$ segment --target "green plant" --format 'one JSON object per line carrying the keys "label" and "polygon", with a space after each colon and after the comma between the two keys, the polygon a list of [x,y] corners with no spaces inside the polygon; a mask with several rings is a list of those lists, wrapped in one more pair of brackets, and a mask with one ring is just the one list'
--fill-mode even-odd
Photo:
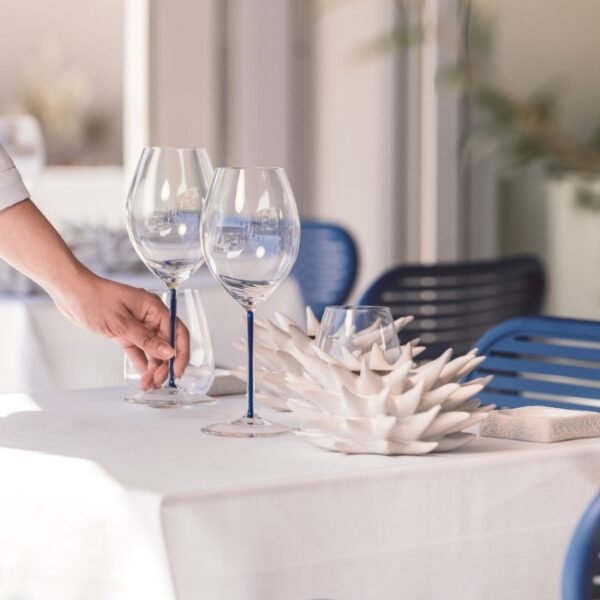
{"label": "green plant", "polygon": [[490,60],[492,41],[491,23],[477,14],[476,3],[472,0],[464,0],[464,31],[465,41],[462,61],[440,72],[440,80],[459,87],[480,113],[470,137],[476,142],[481,139],[495,142],[514,168],[539,163],[548,174],[559,177],[569,173],[600,174],[600,122],[587,139],[577,139],[560,129],[560,86],[550,84],[537,89],[527,97],[520,98],[504,89],[494,81]]}
{"label": "green plant", "polygon": [[[467,152],[489,147],[500,150],[511,166],[516,168],[539,163],[547,173],[557,177],[574,172],[590,175],[600,174],[600,123],[592,129],[592,133],[585,139],[577,139],[560,128],[560,86],[548,85],[535,91],[526,98],[520,98],[504,89],[494,81],[490,58],[492,49],[492,19],[479,11],[476,0],[462,0],[459,9],[459,17],[463,34],[463,51],[461,60],[456,64],[444,67],[439,74],[439,83],[461,91],[476,110],[477,115],[464,147]],[[427,33],[427,24],[416,18],[411,25],[408,15],[418,13],[423,0],[396,0],[399,13],[398,24],[392,30],[364,44],[359,51],[365,56],[393,49],[405,49],[408,45],[420,42]]]}

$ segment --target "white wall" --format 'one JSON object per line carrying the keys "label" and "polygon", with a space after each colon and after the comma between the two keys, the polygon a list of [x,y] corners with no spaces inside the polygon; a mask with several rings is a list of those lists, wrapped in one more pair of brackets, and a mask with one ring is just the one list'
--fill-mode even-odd
{"label": "white wall", "polygon": [[338,222],[347,227],[358,241],[361,260],[360,274],[356,291],[360,291],[379,274],[397,261],[398,237],[402,235],[402,224],[397,222],[398,205],[402,200],[402,192],[395,186],[398,169],[403,169],[396,153],[396,141],[394,55],[389,53],[374,60],[356,60],[356,50],[361,44],[389,29],[394,16],[393,2],[359,2],[347,3],[336,10],[324,13],[316,23],[315,39],[314,126],[314,195],[310,207],[311,216]]}
{"label": "white wall", "polygon": [[229,29],[227,75],[227,160],[232,165],[269,165],[285,167],[289,174],[292,169],[293,145],[292,132],[294,100],[291,91],[291,83],[294,76],[291,49],[291,40],[293,36],[290,0],[229,0],[228,5],[228,25]]}
{"label": "white wall", "polygon": [[150,0],[150,144],[157,145],[206,147],[215,161],[220,163],[222,152],[221,125],[219,121],[219,81],[220,77],[218,11],[221,0]]}

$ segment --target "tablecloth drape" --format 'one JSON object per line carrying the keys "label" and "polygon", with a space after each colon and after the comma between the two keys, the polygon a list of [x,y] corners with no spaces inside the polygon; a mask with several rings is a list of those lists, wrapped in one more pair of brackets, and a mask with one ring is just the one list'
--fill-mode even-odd
{"label": "tablecloth drape", "polygon": [[[600,440],[586,439],[549,445],[481,438],[457,452],[421,457],[346,456],[322,451],[291,435],[268,439],[224,439],[201,434],[202,425],[241,414],[242,399],[228,398],[214,405],[175,411],[159,411],[123,403],[123,389],[0,396],[0,559],[0,598],[36,600],[282,600],[398,600],[560,600],[560,574],[567,544],[578,519],[597,490],[600,479]],[[265,416],[280,419],[290,418],[261,409]]]}

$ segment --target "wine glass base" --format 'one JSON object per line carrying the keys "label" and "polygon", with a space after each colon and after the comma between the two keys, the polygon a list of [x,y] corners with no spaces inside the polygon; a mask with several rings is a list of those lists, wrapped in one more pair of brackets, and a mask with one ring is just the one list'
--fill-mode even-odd
{"label": "wine glass base", "polygon": [[169,388],[168,387],[129,395],[125,397],[125,401],[132,403],[141,404],[154,408],[186,408],[201,403],[214,403],[215,399],[208,396],[186,392],[178,388]]}
{"label": "wine glass base", "polygon": [[201,430],[205,433],[219,436],[234,437],[269,437],[288,433],[292,431],[292,428],[265,420],[257,415],[251,418],[245,416],[230,422],[214,424],[206,427]]}

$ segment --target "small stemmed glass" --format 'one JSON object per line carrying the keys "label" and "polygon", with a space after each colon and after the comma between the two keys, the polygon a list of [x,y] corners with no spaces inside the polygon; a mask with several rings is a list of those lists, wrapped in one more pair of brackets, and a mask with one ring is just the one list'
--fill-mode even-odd
{"label": "small stemmed glass", "polygon": [[289,427],[272,423],[261,418],[254,412],[254,362],[253,358],[254,312],[256,306],[269,297],[289,273],[297,257],[300,239],[300,223],[294,197],[285,172],[282,168],[261,168],[217,168],[207,199],[201,227],[202,242],[207,264],[211,272],[228,293],[247,311],[247,410],[244,416],[231,422],[212,425],[202,430],[207,433],[226,436],[247,437],[260,437],[289,432]]}
{"label": "small stemmed glass", "polygon": [[[166,285],[170,293],[170,343],[174,348],[177,317],[177,288],[204,263],[200,235],[200,224],[208,189],[212,180],[213,170],[208,154],[204,149],[145,147],[142,152],[127,199],[127,225],[130,238],[135,250],[151,272]],[[174,369],[174,358],[169,363],[168,381],[165,387],[131,396],[129,400],[157,407],[169,407],[184,406],[209,399],[187,394],[177,386]]]}

